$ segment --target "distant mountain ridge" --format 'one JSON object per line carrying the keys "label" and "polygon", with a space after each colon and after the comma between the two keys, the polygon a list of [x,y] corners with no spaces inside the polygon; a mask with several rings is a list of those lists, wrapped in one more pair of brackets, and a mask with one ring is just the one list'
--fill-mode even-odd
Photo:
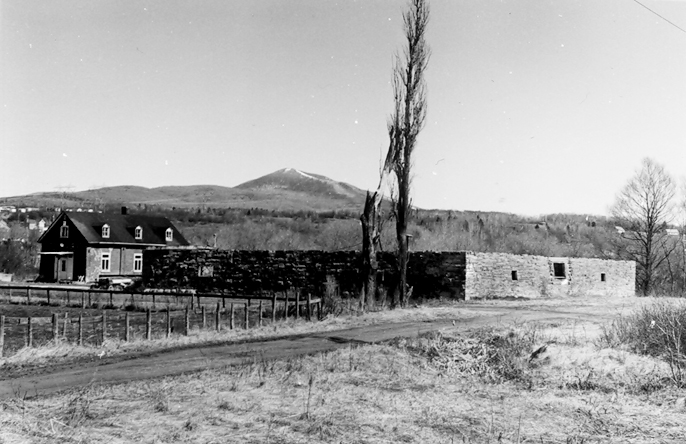
{"label": "distant mountain ridge", "polygon": [[108,204],[155,205],[167,208],[211,207],[216,208],[258,208],[270,210],[313,211],[322,211],[342,209],[360,209],[364,203],[365,191],[346,183],[335,181],[325,176],[305,172],[292,168],[285,168],[243,183],[235,187],[228,187],[213,185],[169,186],[150,188],[128,185],[108,187],[71,193],[46,192],[20,196],[0,198],[3,204],[45,207],[86,207],[93,208]]}

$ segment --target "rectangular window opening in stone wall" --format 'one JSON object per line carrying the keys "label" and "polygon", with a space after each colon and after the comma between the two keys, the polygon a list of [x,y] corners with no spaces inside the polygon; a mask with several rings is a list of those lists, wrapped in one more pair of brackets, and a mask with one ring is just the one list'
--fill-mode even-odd
{"label": "rectangular window opening in stone wall", "polygon": [[601,282],[606,282],[606,275],[605,273],[601,273],[600,277]]}
{"label": "rectangular window opening in stone wall", "polygon": [[512,279],[513,281],[517,281],[518,279],[518,274],[517,270],[513,270],[511,273]]}
{"label": "rectangular window opening in stone wall", "polygon": [[553,263],[554,278],[558,279],[566,279],[566,268],[564,263]]}

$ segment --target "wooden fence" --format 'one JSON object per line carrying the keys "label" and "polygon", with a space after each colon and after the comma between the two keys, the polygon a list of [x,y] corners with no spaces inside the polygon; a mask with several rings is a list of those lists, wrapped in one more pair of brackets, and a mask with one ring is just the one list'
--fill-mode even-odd
{"label": "wooden fence", "polygon": [[[149,340],[163,332],[165,338],[174,333],[187,335],[192,328],[217,330],[240,328],[247,329],[251,326],[262,326],[264,322],[274,322],[279,318],[304,317],[308,320],[321,318],[321,298],[314,299],[309,295],[301,299],[297,291],[292,299],[288,293],[281,299],[275,293],[269,297],[253,297],[241,300],[223,295],[151,292],[153,293],[136,293],[53,287],[15,286],[0,286],[0,291],[26,291],[19,300],[29,304],[70,305],[70,301],[83,308],[101,305],[114,309],[115,295],[124,295],[131,298],[138,298],[135,304],[124,303],[123,307],[140,309],[142,305],[148,305],[144,312],[124,312],[117,310],[103,310],[100,316],[84,316],[82,312],[76,317],[70,318],[66,312],[64,316],[53,313],[51,317],[7,317],[0,314],[0,358],[6,350],[12,350],[57,340],[63,340],[80,344],[100,344],[108,338],[128,341],[135,337]],[[157,303],[166,305],[163,310],[150,309]],[[8,298],[16,302],[19,295],[15,293]],[[209,305],[212,298],[218,301]],[[105,301],[93,299],[101,299],[104,293]]]}
{"label": "wooden fence", "polygon": [[0,285],[0,301],[23,303],[28,305],[39,304],[86,308],[136,308],[141,309],[150,308],[154,309],[159,306],[194,309],[203,306],[213,306],[220,302],[223,309],[231,302],[247,302],[249,305],[254,302],[270,302],[275,306],[278,301],[283,301],[287,306],[304,304],[321,306],[321,299],[312,297],[309,293],[304,295],[297,289],[281,292],[281,298],[277,292],[260,295],[253,295],[242,297],[219,293],[198,293],[180,290],[174,291],[147,290],[141,291],[111,290],[58,286],[36,285]]}

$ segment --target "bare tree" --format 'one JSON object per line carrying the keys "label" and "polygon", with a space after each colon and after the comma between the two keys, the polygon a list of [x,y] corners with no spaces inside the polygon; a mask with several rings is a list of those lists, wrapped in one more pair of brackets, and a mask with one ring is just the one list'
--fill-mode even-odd
{"label": "bare tree", "polygon": [[396,54],[392,80],[394,96],[394,111],[388,121],[390,144],[384,167],[385,171],[391,172],[395,175],[396,185],[393,195],[393,214],[396,220],[397,256],[399,279],[399,293],[393,297],[393,305],[405,305],[409,297],[407,285],[408,242],[407,229],[411,206],[410,195],[412,155],[417,143],[418,134],[424,126],[427,108],[427,93],[424,75],[430,56],[430,50],[425,39],[426,31],[429,19],[429,6],[426,0],[411,0],[408,10],[403,14],[403,18],[406,41],[402,55]]}
{"label": "bare tree", "polygon": [[363,232],[362,259],[362,288],[360,300],[361,309],[370,308],[376,303],[375,297],[377,286],[376,280],[378,267],[378,263],[376,254],[379,249],[381,201],[381,194],[379,188],[375,192],[371,193],[367,191],[364,209],[363,213],[360,217]]}
{"label": "bare tree", "polygon": [[673,251],[678,242],[670,242],[666,229],[673,218],[673,200],[676,193],[675,182],[662,166],[647,158],[642,161],[642,167],[618,194],[611,210],[613,216],[624,225],[626,230],[622,235],[626,242],[625,252],[628,258],[637,261],[637,282],[642,295],[649,295],[653,289],[655,272]]}

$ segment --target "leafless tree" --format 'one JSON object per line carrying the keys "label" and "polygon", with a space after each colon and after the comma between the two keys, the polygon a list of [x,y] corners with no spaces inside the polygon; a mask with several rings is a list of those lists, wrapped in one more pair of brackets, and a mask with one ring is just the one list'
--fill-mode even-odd
{"label": "leafless tree", "polygon": [[417,143],[418,134],[424,126],[427,109],[427,90],[424,76],[430,57],[430,50],[425,39],[429,16],[429,6],[426,0],[411,0],[408,10],[403,14],[404,29],[406,40],[402,55],[396,54],[392,80],[394,96],[394,110],[388,121],[388,130],[390,138],[390,144],[384,167],[385,171],[395,174],[396,184],[393,194],[393,214],[396,220],[397,256],[399,279],[398,295],[393,297],[393,305],[405,305],[409,297],[407,285],[408,241],[407,228],[411,207],[410,195],[412,155]]}
{"label": "leafless tree", "polygon": [[642,161],[642,167],[617,195],[616,200],[611,210],[613,216],[624,225],[625,231],[622,235],[626,242],[625,252],[628,258],[637,261],[637,282],[642,295],[649,295],[653,289],[655,272],[674,250],[679,242],[670,242],[666,229],[673,219],[673,202],[676,192],[676,187],[673,179],[662,166],[647,158]]}

